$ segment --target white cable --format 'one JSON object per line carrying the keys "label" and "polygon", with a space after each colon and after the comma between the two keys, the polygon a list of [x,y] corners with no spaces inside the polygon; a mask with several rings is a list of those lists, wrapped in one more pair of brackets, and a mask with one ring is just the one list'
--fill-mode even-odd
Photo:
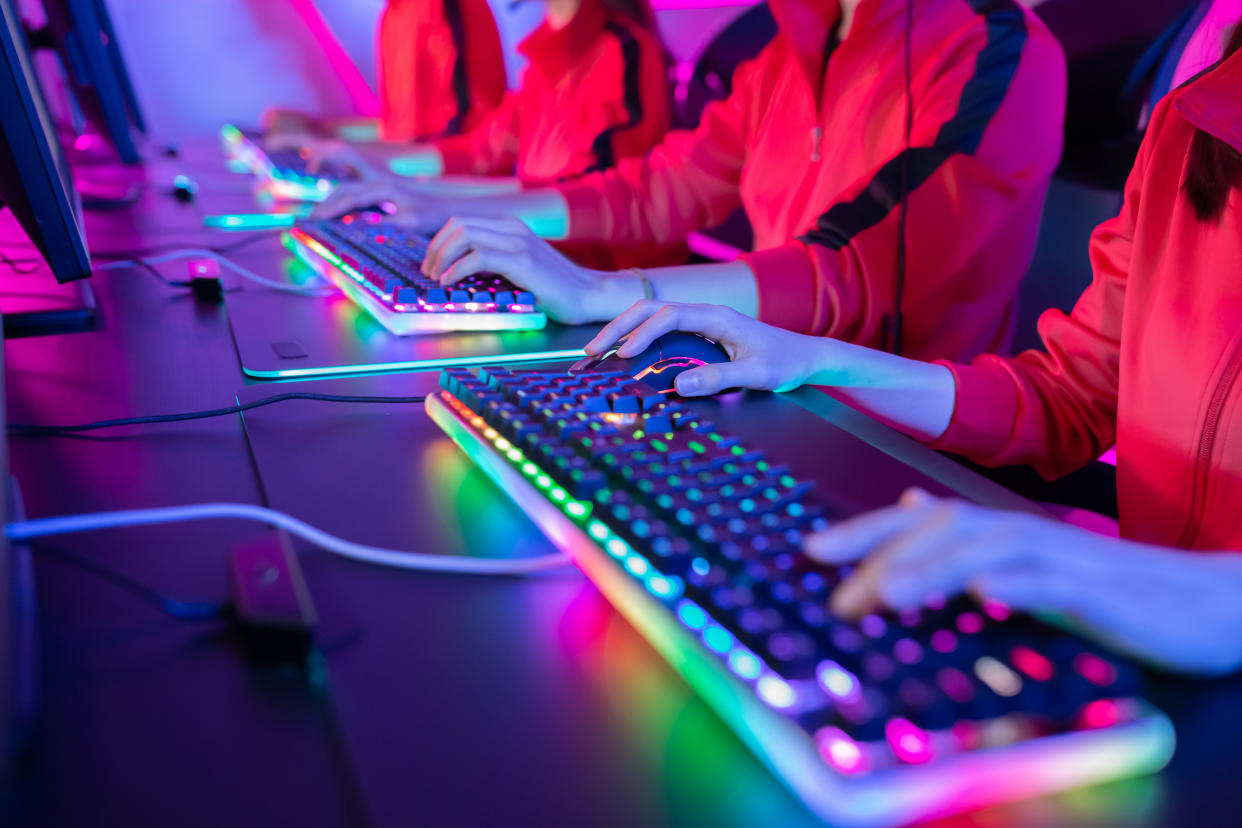
{"label": "white cable", "polygon": [[153,257],[128,259],[96,265],[94,269],[99,271],[131,268],[138,262],[149,266],[186,258],[208,258],[214,261],[220,266],[246,279],[274,290],[306,295],[323,295],[326,289],[324,285],[308,286],[295,285],[269,279],[241,266],[213,251],[202,249],[185,249]]}
{"label": "white cable", "polygon": [[451,573],[494,575],[525,575],[563,566],[569,563],[568,557],[561,553],[514,559],[495,559],[459,556],[420,554],[359,544],[332,535],[287,514],[268,508],[246,504],[221,502],[159,508],[102,512],[27,520],[8,524],[3,528],[9,541],[20,541],[43,537],[106,529],[210,519],[230,518],[251,520],[282,528],[327,551],[346,558],[383,566],[411,570]]}

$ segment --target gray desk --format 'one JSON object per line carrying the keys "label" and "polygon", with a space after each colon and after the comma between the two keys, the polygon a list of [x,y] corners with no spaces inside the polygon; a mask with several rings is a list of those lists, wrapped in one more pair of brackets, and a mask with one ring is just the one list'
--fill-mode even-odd
{"label": "gray desk", "polygon": [[[411,574],[306,553],[304,564],[321,618],[327,652],[327,693],[285,672],[248,667],[222,625],[180,622],[105,582],[35,553],[42,628],[43,720],[34,762],[15,789],[0,796],[0,824],[20,826],[262,825],[336,826],[360,824],[364,810],[381,825],[799,825],[808,817],[639,637],[572,571],[524,581]],[[305,437],[282,462],[305,477],[305,499],[287,499],[272,485],[270,441],[250,452],[258,416],[119,430],[88,439],[14,438],[11,458],[31,516],[221,500],[272,502],[359,540],[422,538],[419,550],[533,555],[548,549],[542,537],[411,405],[391,408],[289,403],[264,409],[263,426],[282,440]],[[7,343],[5,373],[11,421],[54,423],[229,405],[245,383],[222,306],[200,304],[140,273],[125,271],[96,276],[102,323],[94,332]],[[1172,715],[1181,742],[1172,766],[1156,778],[1129,781],[961,817],[956,826],[1236,826],[1235,780],[1242,777],[1242,682],[1157,681],[1154,700]],[[259,529],[232,521],[103,533],[41,543],[96,558],[178,598],[216,600],[227,598],[225,554]],[[188,208],[153,194],[134,215],[128,237],[123,213],[107,214],[108,236],[98,236],[99,215],[89,227],[97,246],[209,241],[179,219]],[[828,406],[824,413],[965,495],[1013,501],[984,481],[864,420]],[[431,378],[392,376],[335,380],[357,390],[381,382],[414,389]],[[415,514],[436,516],[434,527],[414,522]],[[374,438],[401,431],[400,444]]]}

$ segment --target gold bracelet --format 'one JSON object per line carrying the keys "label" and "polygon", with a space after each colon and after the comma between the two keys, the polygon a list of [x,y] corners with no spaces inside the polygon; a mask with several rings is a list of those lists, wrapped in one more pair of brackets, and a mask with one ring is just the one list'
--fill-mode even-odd
{"label": "gold bracelet", "polygon": [[641,268],[633,267],[628,270],[635,275],[641,280],[644,299],[651,300],[655,299],[653,286],[645,273]]}

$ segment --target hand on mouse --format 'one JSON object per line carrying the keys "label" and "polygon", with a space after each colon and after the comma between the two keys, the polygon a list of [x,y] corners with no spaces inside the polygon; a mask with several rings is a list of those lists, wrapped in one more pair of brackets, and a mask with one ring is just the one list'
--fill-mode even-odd
{"label": "hand on mouse", "polygon": [[348,182],[338,185],[328,197],[312,209],[311,218],[317,219],[334,218],[372,205],[390,203],[396,210],[387,220],[422,233],[433,233],[445,223],[451,214],[451,205],[446,199],[418,192],[402,183],[385,177],[357,182]]}
{"label": "hand on mouse", "polygon": [[1049,518],[991,509],[964,502],[938,499],[918,488],[905,492],[898,505],[848,520],[805,540],[805,553],[814,560],[837,565],[863,561],[831,597],[833,612],[851,619],[884,607],[899,609],[922,606],[932,597],[947,597],[965,592],[1002,603],[1011,609],[1058,614],[1079,630],[1116,649],[1170,670],[1223,675],[1242,666],[1242,556],[1235,553],[1197,554],[1106,537]]}
{"label": "hand on mouse", "polygon": [[641,280],[629,272],[613,273],[593,270],[574,263],[533,232],[518,218],[469,218],[453,217],[433,238],[423,265],[423,273],[446,287],[479,272],[495,272],[534,294],[538,305],[554,320],[568,324],[577,324],[608,319],[642,294]]}
{"label": "hand on mouse", "polygon": [[673,331],[699,333],[717,342],[729,355],[731,362],[708,365],[686,371],[675,378],[676,391],[683,396],[711,395],[730,388],[788,391],[804,383],[816,370],[824,339],[801,335],[768,325],[725,306],[675,303],[641,300],[615,318],[584,348],[588,354],[595,355],[605,351],[624,336],[617,355],[628,357],[642,352],[658,337]]}

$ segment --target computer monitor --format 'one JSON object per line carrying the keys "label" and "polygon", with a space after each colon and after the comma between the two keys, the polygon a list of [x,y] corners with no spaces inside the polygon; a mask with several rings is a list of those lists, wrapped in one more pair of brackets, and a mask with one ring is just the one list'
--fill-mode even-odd
{"label": "computer monitor", "polygon": [[9,209],[54,274],[56,282],[0,270],[0,307],[10,336],[23,333],[22,326],[73,326],[89,322],[94,310],[93,298],[82,289],[69,295],[56,294],[55,285],[80,280],[91,274],[90,261],[80,219],[79,202],[45,102],[36,81],[21,25],[12,0],[0,0],[0,159],[0,202]]}
{"label": "computer monitor", "polygon": [[48,21],[48,35],[60,56],[71,88],[84,117],[96,129],[108,137],[123,163],[137,163],[140,159],[133,132],[146,129],[110,18],[102,0],[43,0],[42,5]]}

